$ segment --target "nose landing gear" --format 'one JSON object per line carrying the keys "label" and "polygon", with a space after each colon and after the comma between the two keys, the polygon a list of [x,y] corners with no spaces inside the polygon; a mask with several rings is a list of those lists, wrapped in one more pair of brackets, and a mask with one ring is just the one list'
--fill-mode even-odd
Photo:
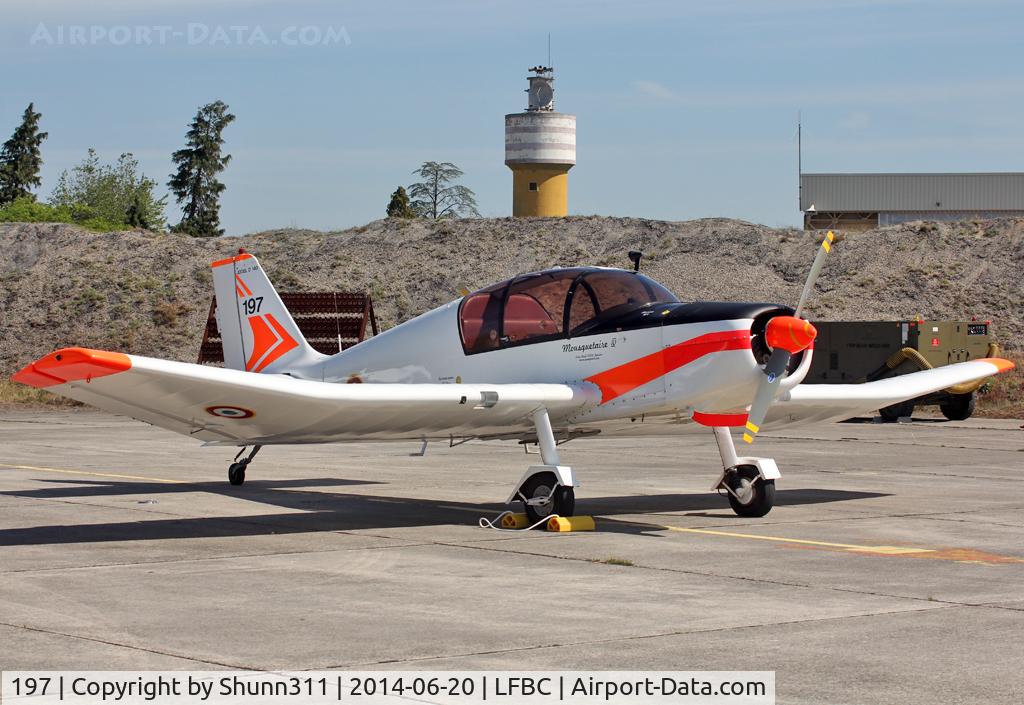
{"label": "nose landing gear", "polygon": [[768,514],[773,507],[775,496],[775,480],[781,476],[775,461],[769,458],[737,457],[731,434],[728,427],[712,427],[722,460],[723,471],[711,490],[725,490],[731,507],[736,514],[743,517],[762,517]]}

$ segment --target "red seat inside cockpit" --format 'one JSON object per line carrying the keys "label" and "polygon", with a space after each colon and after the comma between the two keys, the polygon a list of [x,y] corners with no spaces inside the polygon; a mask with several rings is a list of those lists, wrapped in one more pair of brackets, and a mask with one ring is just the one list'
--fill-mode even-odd
{"label": "red seat inside cockpit", "polygon": [[558,332],[558,327],[552,318],[542,305],[530,295],[517,293],[509,296],[506,304],[503,327],[503,333],[510,343],[529,338],[548,335]]}

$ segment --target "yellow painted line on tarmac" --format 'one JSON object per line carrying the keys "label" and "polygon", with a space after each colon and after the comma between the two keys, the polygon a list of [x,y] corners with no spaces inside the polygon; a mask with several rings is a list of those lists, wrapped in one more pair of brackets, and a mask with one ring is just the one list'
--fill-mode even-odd
{"label": "yellow painted line on tarmac", "polygon": [[780,537],[748,534],[704,529],[688,528],[662,525],[665,529],[677,532],[757,540],[840,549],[855,552],[878,553],[890,555],[933,553],[935,549],[927,549],[891,546],[870,546]]}
{"label": "yellow painted line on tarmac", "polygon": [[0,463],[0,468],[58,473],[66,474],[90,476],[120,479],[137,480],[157,483],[172,484],[188,484],[187,481],[150,477],[108,473],[60,468],[30,466],[26,465],[17,465]]}
{"label": "yellow painted line on tarmac", "polygon": [[1024,558],[997,554],[973,548],[946,548],[930,549],[899,546],[871,546],[760,535],[704,529],[688,528],[665,525],[655,525],[669,531],[765,541],[787,544],[803,545],[864,555],[885,556],[901,556],[933,560],[950,561],[963,564],[973,564],[987,566],[995,566],[1009,564],[1024,564]]}

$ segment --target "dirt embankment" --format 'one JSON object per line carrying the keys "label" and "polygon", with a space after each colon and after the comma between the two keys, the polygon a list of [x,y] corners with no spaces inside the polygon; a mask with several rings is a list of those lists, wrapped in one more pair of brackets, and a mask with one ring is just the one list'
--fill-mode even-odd
{"label": "dirt embankment", "polygon": [[[572,217],[560,219],[482,219],[434,222],[385,219],[341,232],[278,230],[239,237],[204,239],[141,232],[95,233],[59,224],[0,224],[0,373],[5,377],[34,358],[62,346],[77,345],[195,361],[212,292],[209,263],[243,247],[257,255],[280,290],[366,290],[372,294],[379,319],[386,328],[457,296],[459,289],[479,287],[522,272],[560,265],[590,264],[628,267],[627,250],[645,251],[644,271],[676,292],[682,300],[748,300],[794,303],[815,253],[814,234],[723,219],[672,222],[602,217]],[[992,319],[1003,345],[1019,348],[1024,344],[1024,220],[905,225],[852,235],[830,256],[809,309],[811,317],[834,319],[894,319],[913,316]]]}

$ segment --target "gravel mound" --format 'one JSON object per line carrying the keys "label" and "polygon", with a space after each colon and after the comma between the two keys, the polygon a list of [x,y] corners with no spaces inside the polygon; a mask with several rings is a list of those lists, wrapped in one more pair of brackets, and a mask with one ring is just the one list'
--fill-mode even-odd
{"label": "gravel mound", "polygon": [[[581,264],[629,267],[626,251],[640,248],[645,254],[643,271],[675,291],[681,300],[765,301],[795,304],[815,251],[816,234],[790,229],[778,229],[725,218],[680,222],[582,216],[550,219],[479,219],[440,221],[384,219],[341,232],[278,230],[237,237],[194,239],[184,235],[131,232],[94,233],[64,224],[0,224],[0,372],[6,376],[33,359],[61,346],[80,345],[194,362],[212,295],[209,263],[244,248],[258,256],[280,291],[366,290],[372,294],[379,321],[387,328],[458,296],[460,289],[473,289],[526,271]],[[908,317],[993,319],[999,339],[1008,347],[1024,347],[1024,220],[979,220],[954,223],[911,223],[848,236],[830,256],[808,310],[811,318],[857,320],[899,319]]]}

